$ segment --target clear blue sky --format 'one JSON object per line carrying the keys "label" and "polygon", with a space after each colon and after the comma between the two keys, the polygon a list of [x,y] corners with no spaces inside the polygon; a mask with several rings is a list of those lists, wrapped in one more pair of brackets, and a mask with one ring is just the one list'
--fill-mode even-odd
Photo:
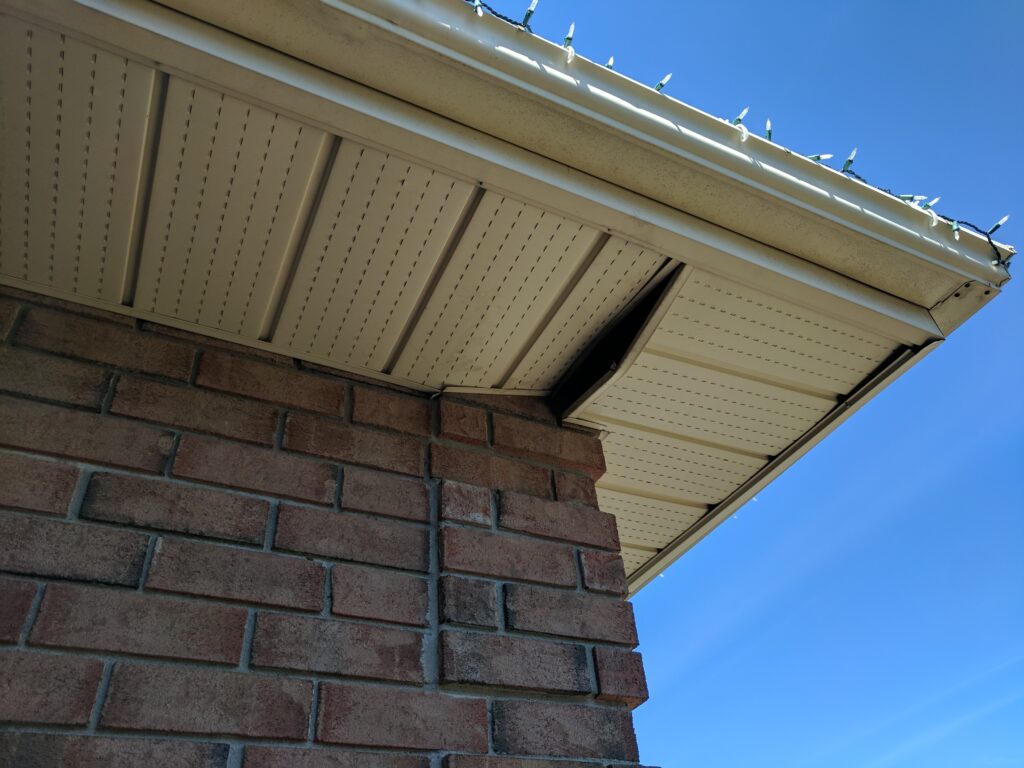
{"label": "clear blue sky", "polygon": [[[709,768],[970,768],[1024,766],[1024,287],[1011,283],[997,300],[649,586],[634,600],[652,699],[635,713],[644,764]],[[1024,3],[1020,0],[941,0],[658,2],[541,0],[532,27],[546,38],[560,40],[573,19],[579,55],[603,62],[614,53],[617,70],[652,84],[672,70],[668,93],[713,114],[730,118],[749,105],[748,126],[772,117],[777,141],[804,153],[834,152],[839,160],[858,145],[857,171],[878,183],[914,194],[942,195],[939,211],[987,225],[1009,212],[1015,216],[999,235],[1024,246],[1024,200],[1021,195],[1024,119]],[[519,16],[528,0],[494,0],[497,9]]]}

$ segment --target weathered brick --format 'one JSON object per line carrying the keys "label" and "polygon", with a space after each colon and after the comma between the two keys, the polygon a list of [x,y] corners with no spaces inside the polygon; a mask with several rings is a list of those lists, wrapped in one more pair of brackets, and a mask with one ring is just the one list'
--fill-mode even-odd
{"label": "weathered brick", "polygon": [[84,518],[164,530],[177,531],[200,536],[254,543],[262,542],[270,505],[267,501],[164,480],[109,474],[96,474],[91,479],[80,516]]}
{"label": "weathered brick", "polygon": [[340,416],[343,412],[346,385],[343,381],[307,373],[291,368],[218,352],[206,351],[202,353],[196,381],[197,385],[296,408]]}
{"label": "weathered brick", "polygon": [[427,489],[422,480],[384,472],[380,472],[357,467],[346,467],[344,471],[341,501],[342,506],[349,509],[426,522],[429,518],[429,501]]}
{"label": "weathered brick", "polygon": [[582,568],[584,583],[587,589],[619,595],[625,595],[628,588],[622,557],[617,552],[605,552],[586,550],[581,553]]}
{"label": "weathered brick", "polygon": [[184,386],[178,386],[130,377],[124,377],[119,380],[111,407],[111,413],[251,442],[269,445],[273,443],[277,426],[277,411],[274,407],[261,403]]}
{"label": "weathered brick", "polygon": [[483,755],[479,756],[463,755],[450,755],[445,758],[444,768],[595,768],[595,764],[574,761],[496,757]]}
{"label": "weathered brick", "polygon": [[544,497],[550,497],[550,478],[548,470],[484,452],[469,451],[446,445],[431,445],[431,474],[436,477],[464,482],[474,485],[510,491],[517,491]]}
{"label": "weathered brick", "polygon": [[632,605],[625,601],[606,597],[518,585],[507,585],[506,590],[506,602],[508,626],[513,629],[584,639],[626,644],[636,646],[637,640]]}
{"label": "weathered brick", "polygon": [[322,685],[318,740],[341,744],[430,750],[443,749],[483,752],[487,750],[487,708],[484,699],[453,697],[442,693],[404,690],[394,687],[356,686],[326,683]]}
{"label": "weathered brick", "polygon": [[223,734],[271,739],[305,739],[311,703],[312,684],[307,681],[198,668],[119,663],[115,666],[101,720],[101,727],[129,730],[159,731],[173,733]]}
{"label": "weathered brick", "polygon": [[78,657],[31,653],[12,650],[0,650],[0,722],[12,722],[69,725],[83,725],[87,723],[94,703],[103,668],[102,662]]}
{"label": "weathered brick", "polygon": [[294,358],[245,344],[225,340],[149,321],[143,321],[140,327],[144,333],[170,337],[186,341],[204,349],[209,348],[224,350],[238,355],[258,358],[288,368],[294,368]]}
{"label": "weathered brick", "polygon": [[442,541],[441,561],[442,569],[570,587],[576,584],[576,563],[571,547],[556,543],[468,528],[444,528],[441,535]]}
{"label": "weathered brick", "polygon": [[326,557],[422,571],[427,571],[427,531],[424,527],[407,523],[368,517],[364,515],[286,505],[281,505],[274,548],[319,555]]}
{"label": "weathered brick", "polygon": [[164,591],[213,597],[306,610],[319,610],[323,604],[324,567],[301,558],[176,539],[160,539],[146,584],[147,588]]}
{"label": "weathered brick", "polygon": [[440,436],[444,438],[474,444],[485,445],[487,441],[486,411],[442,398],[440,405]]}
{"label": "weathered brick", "polygon": [[15,339],[18,344],[47,350],[59,354],[92,360],[118,367],[183,380],[189,379],[195,353],[192,345],[169,339],[146,335],[124,326],[74,315],[31,308],[27,313],[16,333]]}
{"label": "weathered brick", "polygon": [[641,655],[637,652],[623,649],[603,647],[595,647],[594,653],[599,689],[597,699],[624,704],[632,709],[644,703],[648,698],[648,690]]}
{"label": "weathered brick", "polygon": [[345,462],[368,465],[382,469],[414,475],[421,475],[423,467],[423,444],[419,438],[374,430],[316,417],[308,414],[289,413],[285,430],[284,447],[290,450],[316,455]]}
{"label": "weathered brick", "polygon": [[441,634],[441,672],[443,681],[449,683],[470,684],[550,692],[583,694],[591,692],[586,650],[582,645],[497,635],[446,631]]}
{"label": "weathered brick", "polygon": [[555,423],[556,418],[550,407],[546,398],[537,396],[518,396],[459,393],[457,396],[459,400],[477,405],[490,410],[512,414],[548,423]]}
{"label": "weathered brick", "polygon": [[100,368],[77,362],[21,349],[2,347],[0,351],[0,389],[30,396],[98,409],[106,392],[108,372]]}
{"label": "weathered brick", "polygon": [[340,615],[421,626],[426,625],[427,597],[427,584],[422,578],[398,572],[345,564],[335,564],[332,569],[332,613]]}
{"label": "weathered brick", "polygon": [[500,527],[602,548],[618,551],[620,547],[615,518],[610,514],[602,512],[596,508],[538,498],[516,493],[504,493],[501,497]]}
{"label": "weathered brick", "polygon": [[161,470],[172,445],[172,435],[166,431],[128,421],[65,408],[58,406],[0,396],[0,445],[53,455],[82,459],[103,464],[155,472]]}
{"label": "weathered brick", "polygon": [[399,394],[357,385],[353,391],[353,409],[352,418],[354,422],[425,436],[430,435],[430,403],[426,398]]}
{"label": "weathered brick", "polygon": [[79,477],[79,470],[75,467],[51,461],[0,452],[0,506],[59,515],[66,514]]}
{"label": "weathered brick", "polygon": [[93,736],[70,736],[35,733],[2,733],[0,737],[0,765],[16,768],[138,768],[142,766],[152,766],[162,768],[225,768],[230,749],[229,745],[195,742],[130,738],[110,738]]}
{"label": "weathered brick", "polygon": [[421,660],[423,636],[413,631],[333,620],[277,614],[261,613],[257,620],[252,653],[252,663],[257,666],[414,683],[421,683],[425,680]]}
{"label": "weathered brick", "polygon": [[546,755],[570,757],[587,757],[634,761],[638,759],[638,751],[630,713],[612,708],[533,701],[496,701],[493,706],[494,728],[494,748],[498,753]]}
{"label": "weathered brick", "polygon": [[61,310],[77,316],[86,316],[113,322],[133,328],[135,323],[134,318],[127,315],[95,308],[76,302],[64,300],[58,298],[35,292],[17,289],[10,286],[0,286],[0,294],[32,305],[37,305]]}
{"label": "weathered brick", "polygon": [[39,518],[0,513],[0,570],[19,573],[133,586],[138,583],[148,544],[148,537],[138,533]]}
{"label": "weathered brick", "polygon": [[488,489],[451,481],[444,481],[441,492],[441,519],[489,527],[492,521],[491,498],[492,492]]}
{"label": "weathered brick", "polygon": [[6,578],[0,578],[0,643],[16,643],[24,626],[37,590],[36,585],[28,581]]}
{"label": "weathered brick", "polygon": [[583,503],[589,506],[598,507],[598,500],[593,479],[587,476],[557,470],[554,474],[555,480],[556,496],[558,500]]}
{"label": "weathered brick", "polygon": [[294,749],[271,747],[247,746],[242,768],[428,768],[429,760],[425,757],[394,754],[376,754],[359,751],[336,749]]}
{"label": "weathered brick", "polygon": [[497,627],[497,607],[495,586],[493,582],[445,575],[440,580],[441,618],[443,622],[473,625],[493,628]]}
{"label": "weathered brick", "polygon": [[579,469],[586,472],[596,479],[605,472],[605,463],[600,440],[595,436],[571,429],[549,426],[502,414],[495,414],[493,418],[493,444],[496,449],[507,453],[552,463],[562,467]]}
{"label": "weathered brick", "polygon": [[333,502],[337,480],[337,470],[333,465],[275,451],[192,435],[183,435],[172,471],[174,475],[235,488],[260,492],[317,503],[328,504]]}
{"label": "weathered brick", "polygon": [[14,325],[17,314],[20,309],[20,305],[15,301],[5,298],[0,297],[0,342],[5,341]]}
{"label": "weathered brick", "polygon": [[239,660],[247,614],[246,609],[167,598],[154,595],[73,585],[52,584],[47,587],[29,639],[30,644],[115,652],[148,656],[161,656],[214,662],[235,663]]}

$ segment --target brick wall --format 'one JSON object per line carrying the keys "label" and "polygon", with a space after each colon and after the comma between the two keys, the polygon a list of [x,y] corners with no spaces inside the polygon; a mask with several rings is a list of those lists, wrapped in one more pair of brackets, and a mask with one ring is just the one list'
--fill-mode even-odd
{"label": "brick wall", "polygon": [[558,427],[537,400],[488,396],[432,399],[342,378],[283,358],[7,289],[0,293],[0,766],[244,766],[248,768],[574,768],[635,765],[638,758],[630,710],[647,698],[613,517],[597,510],[592,480],[604,470],[600,443],[590,434]]}

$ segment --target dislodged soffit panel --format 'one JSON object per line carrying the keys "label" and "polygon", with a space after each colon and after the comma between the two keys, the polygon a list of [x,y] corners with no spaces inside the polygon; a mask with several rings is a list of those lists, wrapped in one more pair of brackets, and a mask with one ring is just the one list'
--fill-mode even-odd
{"label": "dislodged soffit panel", "polygon": [[210,89],[171,77],[168,84],[155,172],[140,265],[136,305],[146,311],[258,339],[283,279],[285,265],[296,244],[301,213],[307,205],[330,139],[324,132]]}
{"label": "dislodged soffit panel", "polygon": [[383,371],[425,289],[472,193],[471,184],[350,140],[342,140],[295,273],[274,338],[274,342],[339,363]]}
{"label": "dislodged soffit panel", "polygon": [[901,348],[901,344],[832,317],[709,273],[692,268],[646,344],[627,367],[573,414],[578,420],[607,429],[604,446],[608,470],[597,486],[602,507],[617,515],[623,545],[630,551],[631,574],[800,439]]}
{"label": "dislodged soffit panel", "polygon": [[156,76],[152,69],[61,34],[0,15],[0,223],[0,275],[86,297],[119,304],[124,297],[143,159],[147,122]]}

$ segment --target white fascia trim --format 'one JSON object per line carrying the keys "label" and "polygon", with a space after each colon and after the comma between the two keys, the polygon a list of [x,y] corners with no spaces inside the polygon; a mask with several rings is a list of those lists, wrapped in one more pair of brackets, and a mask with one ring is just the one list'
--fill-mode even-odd
{"label": "white fascia trim", "polygon": [[[450,0],[319,0],[326,5],[353,16],[392,34],[561,106],[642,143],[653,146],[836,223],[851,228],[916,258],[997,287],[1010,278],[1004,268],[992,264],[993,251],[984,237],[964,229],[958,242],[950,234],[929,232],[931,219],[929,213],[753,134],[741,145],[739,128],[579,56],[572,65],[574,85],[544,74],[539,68],[497,51],[513,49],[553,70],[565,70],[565,50],[558,45],[487,15],[475,22],[473,35],[464,32],[468,9]],[[1009,246],[998,244],[1004,258],[1015,251]]]}

